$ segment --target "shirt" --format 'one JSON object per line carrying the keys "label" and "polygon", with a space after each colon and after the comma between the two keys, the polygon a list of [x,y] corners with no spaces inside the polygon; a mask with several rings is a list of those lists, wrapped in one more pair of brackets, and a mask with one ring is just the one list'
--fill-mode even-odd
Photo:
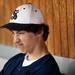
{"label": "shirt", "polygon": [[26,54],[22,65],[23,66],[27,66],[31,64],[37,60],[39,59],[33,60],[28,60],[28,56]]}
{"label": "shirt", "polygon": [[59,70],[58,66],[55,60],[51,54],[46,55],[36,61],[29,65],[24,67],[22,65],[24,60],[25,54],[21,53],[11,58],[5,65],[3,69],[0,73],[0,75],[62,75]]}

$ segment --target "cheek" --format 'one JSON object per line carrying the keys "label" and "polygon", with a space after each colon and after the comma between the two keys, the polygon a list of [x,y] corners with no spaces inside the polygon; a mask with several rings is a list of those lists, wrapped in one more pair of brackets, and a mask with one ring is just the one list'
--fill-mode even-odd
{"label": "cheek", "polygon": [[21,38],[24,45],[31,45],[35,43],[35,37],[32,35],[28,35],[30,36],[25,36]]}

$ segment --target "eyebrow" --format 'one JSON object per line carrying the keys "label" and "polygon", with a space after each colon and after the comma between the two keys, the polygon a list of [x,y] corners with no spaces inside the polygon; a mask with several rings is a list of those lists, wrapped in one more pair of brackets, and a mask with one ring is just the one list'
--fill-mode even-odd
{"label": "eyebrow", "polygon": [[[26,32],[24,31],[16,31],[16,33],[22,32]],[[10,31],[13,33],[14,33],[14,31]]]}

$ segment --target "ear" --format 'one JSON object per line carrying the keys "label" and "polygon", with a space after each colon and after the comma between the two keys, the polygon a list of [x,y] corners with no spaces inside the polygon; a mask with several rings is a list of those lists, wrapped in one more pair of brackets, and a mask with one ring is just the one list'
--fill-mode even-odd
{"label": "ear", "polygon": [[43,30],[41,30],[35,34],[38,36],[43,36]]}
{"label": "ear", "polygon": [[44,34],[43,30],[41,30],[40,35],[44,36],[43,35],[43,32]]}

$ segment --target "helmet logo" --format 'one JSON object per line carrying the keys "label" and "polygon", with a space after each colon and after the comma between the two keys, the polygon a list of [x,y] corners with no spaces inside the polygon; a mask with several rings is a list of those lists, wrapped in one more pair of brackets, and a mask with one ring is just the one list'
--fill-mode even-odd
{"label": "helmet logo", "polygon": [[19,10],[15,10],[12,15],[11,17],[12,21],[13,19],[16,20],[17,18],[17,13],[19,13]]}

